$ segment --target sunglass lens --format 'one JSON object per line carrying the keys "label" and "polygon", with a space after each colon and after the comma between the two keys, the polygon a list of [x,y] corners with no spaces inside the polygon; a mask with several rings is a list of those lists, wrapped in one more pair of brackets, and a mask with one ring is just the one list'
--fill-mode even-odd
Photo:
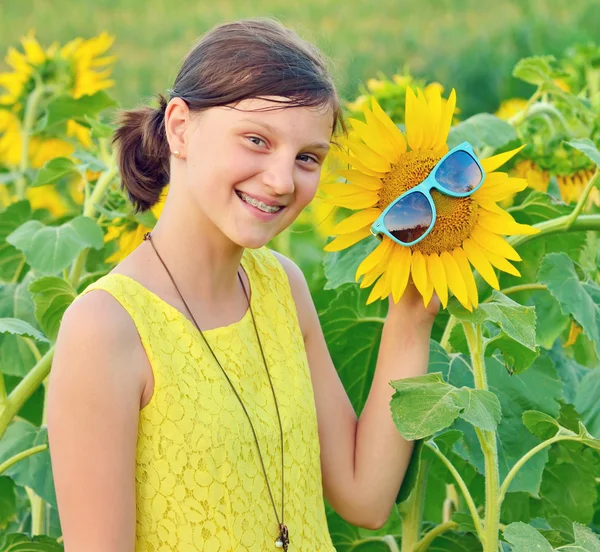
{"label": "sunglass lens", "polygon": [[399,201],[389,210],[384,219],[384,225],[389,232],[402,243],[408,244],[418,239],[427,231],[431,224],[433,217],[433,212],[428,200],[424,194],[420,192],[414,192],[407,195]]}
{"label": "sunglass lens", "polygon": [[483,177],[481,169],[473,157],[465,151],[456,151],[444,160],[438,169],[435,177],[437,182],[449,191],[457,193],[467,193],[471,191],[479,185]]}

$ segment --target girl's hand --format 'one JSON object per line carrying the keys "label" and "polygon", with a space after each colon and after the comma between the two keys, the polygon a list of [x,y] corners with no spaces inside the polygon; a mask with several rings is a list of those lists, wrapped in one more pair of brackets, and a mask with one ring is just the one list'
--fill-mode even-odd
{"label": "girl's hand", "polygon": [[398,313],[415,323],[424,322],[433,324],[433,322],[440,309],[440,301],[435,291],[427,307],[424,307],[422,296],[410,278],[406,289],[398,303],[394,302],[392,294],[388,296],[389,306],[388,316],[391,315],[395,316]]}

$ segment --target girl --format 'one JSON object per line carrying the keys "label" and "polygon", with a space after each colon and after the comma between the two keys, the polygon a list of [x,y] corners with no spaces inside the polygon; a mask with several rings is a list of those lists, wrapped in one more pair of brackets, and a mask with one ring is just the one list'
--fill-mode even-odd
{"label": "girl", "polygon": [[333,552],[325,515],[324,498],[350,523],[370,529],[381,527],[389,516],[413,448],[398,433],[390,416],[391,380],[426,373],[430,331],[439,303],[435,299],[426,310],[413,286],[397,305],[391,302],[381,341],[376,372],[364,411],[358,421],[330,358],[306,280],[295,263],[265,245],[294,221],[317,191],[321,169],[334,133],[344,128],[339,99],[320,52],[286,28],[269,19],[251,19],[218,26],[203,37],[184,60],[168,99],[162,96],[159,109],[146,107],[123,113],[115,136],[122,182],[138,212],[154,205],[167,182],[170,188],[160,219],[141,245],[109,273],[86,288],[63,315],[49,385],[48,431],[58,504],[66,552],[266,551],[280,548],[306,552]]}

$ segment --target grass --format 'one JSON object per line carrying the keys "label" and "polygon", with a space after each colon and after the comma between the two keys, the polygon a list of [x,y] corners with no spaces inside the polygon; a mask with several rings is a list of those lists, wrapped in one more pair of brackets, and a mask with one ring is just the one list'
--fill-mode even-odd
{"label": "grass", "polygon": [[[55,40],[64,42],[76,36],[90,37],[106,29],[117,37],[113,50],[119,57],[113,73],[117,83],[113,92],[124,107],[130,107],[171,86],[181,61],[200,35],[214,25],[228,20],[259,15],[275,17],[321,47],[331,60],[333,73],[342,95],[349,99],[355,95],[359,84],[380,70],[390,74],[408,65],[414,74],[457,88],[463,116],[480,111],[494,111],[502,97],[527,94],[530,90],[510,76],[514,63],[523,56],[544,53],[557,54],[573,43],[591,41],[600,25],[600,4],[595,0],[514,0],[389,0],[367,1],[307,0],[300,2],[285,0],[224,0],[208,2],[200,0],[153,0],[147,3],[136,0],[21,0],[0,3],[0,51],[4,52],[30,29],[34,29],[39,40],[45,47]],[[5,70],[7,65],[0,61],[0,69]]]}

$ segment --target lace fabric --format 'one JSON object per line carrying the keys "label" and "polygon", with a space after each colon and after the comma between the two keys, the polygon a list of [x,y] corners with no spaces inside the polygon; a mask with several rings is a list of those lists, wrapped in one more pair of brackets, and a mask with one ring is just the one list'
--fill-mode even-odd
{"label": "lace fabric", "polygon": [[[277,524],[249,423],[237,399],[194,324],[179,311],[130,277],[115,273],[105,275],[82,291],[80,295],[95,289],[107,291],[126,309],[136,326],[153,371],[155,384],[152,399],[140,412],[136,458],[136,552],[227,552],[276,550]],[[244,250],[242,265],[249,279],[252,307],[279,405],[284,435],[285,459],[285,522],[290,530],[290,550],[306,552],[331,552],[335,550],[329,535],[324,507],[315,403],[304,343],[287,275],[278,260],[266,247]],[[279,427],[273,398],[249,310],[241,320],[230,325],[203,332],[244,402],[254,424],[278,513],[281,509],[281,457]]]}

